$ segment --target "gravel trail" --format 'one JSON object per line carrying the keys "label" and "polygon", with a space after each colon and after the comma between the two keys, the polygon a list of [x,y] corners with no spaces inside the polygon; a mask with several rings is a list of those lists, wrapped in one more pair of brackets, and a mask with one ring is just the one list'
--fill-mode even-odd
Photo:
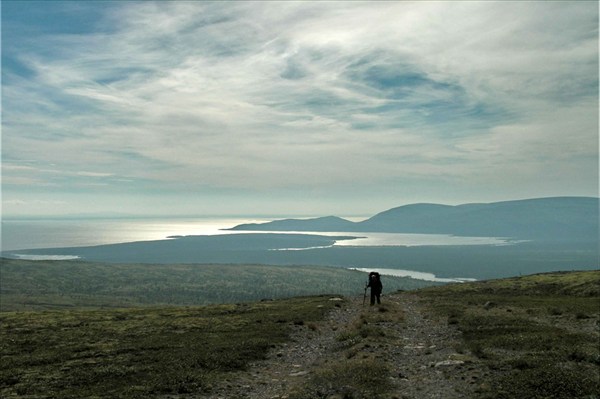
{"label": "gravel trail", "polygon": [[[488,389],[485,383],[479,383],[480,379],[489,373],[476,358],[461,350],[460,332],[445,320],[432,316],[416,295],[408,291],[383,297],[382,302],[396,303],[403,310],[404,318],[402,322],[383,322],[378,325],[388,337],[394,337],[391,342],[383,345],[367,345],[369,354],[388,364],[393,372],[389,377],[395,388],[390,398],[406,399],[461,398],[474,398]],[[200,397],[210,399],[286,399],[295,385],[307,382],[313,369],[323,363],[327,357],[333,356],[339,345],[335,339],[340,332],[358,318],[362,312],[377,311],[377,307],[362,306],[362,297],[346,298],[346,302],[330,312],[326,320],[318,324],[293,326],[292,340],[286,344],[273,347],[266,360],[257,362],[251,365],[248,372],[235,373],[219,387],[215,387],[210,395]]]}

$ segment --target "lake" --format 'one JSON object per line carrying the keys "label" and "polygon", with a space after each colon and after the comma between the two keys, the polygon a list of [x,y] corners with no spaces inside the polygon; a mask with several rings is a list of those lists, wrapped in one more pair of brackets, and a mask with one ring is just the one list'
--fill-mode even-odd
{"label": "lake", "polygon": [[267,220],[232,218],[173,218],[169,219],[55,219],[25,220],[2,220],[2,251],[24,249],[87,246],[140,241],[158,240],[177,235],[208,235],[229,233],[219,229],[235,226],[242,223],[259,223]]}
{"label": "lake", "polygon": [[415,279],[427,281],[437,282],[454,283],[460,283],[470,281],[476,281],[476,279],[470,278],[441,278],[432,273],[421,272],[408,270],[398,269],[391,269],[369,268],[350,268],[350,270],[354,270],[363,272],[368,273],[373,272],[377,272],[381,275],[385,276],[408,277]]}
{"label": "lake", "polygon": [[[211,264],[314,265],[367,269],[388,269],[384,273],[420,272],[428,275],[410,275],[422,279],[485,279],[562,270],[588,270],[598,268],[598,243],[570,242],[516,241],[502,238],[470,237],[430,234],[398,234],[345,232],[292,234],[292,232],[260,232],[220,230],[243,223],[264,221],[247,218],[181,218],[172,219],[2,220],[2,242],[3,256],[34,259],[82,259],[90,261],[121,263],[186,263]],[[166,238],[180,235],[179,240]]]}
{"label": "lake", "polygon": [[[114,219],[6,220],[2,220],[1,251],[11,251],[23,249],[76,247],[142,241],[161,240],[172,236],[211,235],[257,233],[249,231],[228,231],[223,229],[246,223],[260,223],[276,219],[228,218],[173,218],[169,219]],[[353,240],[336,241],[335,246],[353,246],[368,247],[372,246],[477,245],[506,245],[512,243],[505,238],[483,237],[460,237],[448,235],[430,234],[365,233],[331,232],[275,232],[281,234],[296,233],[332,236],[347,235],[358,237]],[[262,231],[258,233],[269,233]]]}

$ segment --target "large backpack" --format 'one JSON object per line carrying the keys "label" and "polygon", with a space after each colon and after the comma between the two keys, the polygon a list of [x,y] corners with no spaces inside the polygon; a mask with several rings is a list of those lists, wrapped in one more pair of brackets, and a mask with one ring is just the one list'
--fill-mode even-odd
{"label": "large backpack", "polygon": [[369,282],[372,287],[375,286],[379,285],[380,279],[380,274],[377,272],[370,272],[369,275]]}

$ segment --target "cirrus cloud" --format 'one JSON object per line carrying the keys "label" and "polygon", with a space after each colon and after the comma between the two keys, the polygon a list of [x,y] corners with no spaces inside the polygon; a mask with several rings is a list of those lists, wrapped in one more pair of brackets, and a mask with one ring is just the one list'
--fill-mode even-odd
{"label": "cirrus cloud", "polygon": [[[72,32],[42,30],[44,21],[21,21],[18,5],[3,13],[5,65],[3,72],[3,160],[9,164],[28,159],[66,171],[82,171],[60,181],[66,191],[82,183],[81,178],[97,178],[120,194],[126,179],[129,192],[166,189],[184,192],[275,192],[279,190],[314,190],[322,195],[343,197],[353,187],[368,187],[389,196],[381,201],[404,201],[402,191],[388,189],[390,185],[407,185],[429,199],[452,200],[443,193],[460,183],[464,200],[500,198],[503,192],[523,196],[597,193],[598,125],[598,9],[593,3],[382,2],[290,3],[135,2],[107,3],[99,10],[78,1],[77,8],[64,11],[65,23],[91,12],[99,13],[98,23]],[[43,172],[4,168],[6,191],[27,178],[53,182]],[[518,188],[502,176],[519,174]],[[29,26],[30,36],[17,35],[23,25]],[[551,170],[552,178],[541,184]],[[68,7],[63,2],[50,7]]]}

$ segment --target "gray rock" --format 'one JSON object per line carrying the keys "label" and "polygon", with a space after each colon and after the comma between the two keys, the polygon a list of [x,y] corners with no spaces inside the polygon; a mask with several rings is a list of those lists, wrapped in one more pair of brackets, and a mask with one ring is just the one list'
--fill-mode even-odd
{"label": "gray rock", "polygon": [[435,367],[441,367],[452,366],[461,365],[465,363],[464,361],[460,360],[446,360],[438,362],[435,365]]}

